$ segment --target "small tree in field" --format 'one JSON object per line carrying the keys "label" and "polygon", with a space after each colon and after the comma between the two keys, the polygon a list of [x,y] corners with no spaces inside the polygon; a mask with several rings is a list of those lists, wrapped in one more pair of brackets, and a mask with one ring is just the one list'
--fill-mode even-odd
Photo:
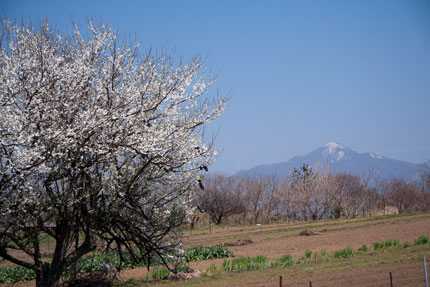
{"label": "small tree in field", "polygon": [[[213,161],[215,154],[212,144],[206,144],[202,137],[201,126],[217,117],[223,111],[224,99],[209,102],[204,97],[213,80],[202,73],[203,62],[198,57],[185,64],[174,65],[170,57],[164,53],[158,57],[138,54],[137,45],[132,47],[119,43],[116,35],[109,27],[89,25],[89,36],[83,37],[75,26],[73,35],[65,37],[55,32],[46,22],[36,28],[11,24],[6,18],[3,22],[0,52],[0,257],[22,266],[35,270],[37,286],[58,286],[61,274],[82,256],[102,245],[107,250],[115,250],[123,258],[125,252],[148,265],[155,261],[167,265],[169,256],[172,261],[182,255],[176,229],[191,214],[192,190],[200,178],[199,172]],[[42,262],[39,240],[44,233],[55,238],[55,250],[50,263]],[[14,248],[24,252],[32,259],[27,261],[13,255]]]}
{"label": "small tree in field", "polygon": [[242,198],[236,187],[237,183],[235,177],[229,177],[219,174],[212,174],[205,178],[205,189],[196,193],[196,203],[201,210],[208,213],[212,221],[217,225],[221,224],[224,219],[232,215],[242,213],[245,208]]}

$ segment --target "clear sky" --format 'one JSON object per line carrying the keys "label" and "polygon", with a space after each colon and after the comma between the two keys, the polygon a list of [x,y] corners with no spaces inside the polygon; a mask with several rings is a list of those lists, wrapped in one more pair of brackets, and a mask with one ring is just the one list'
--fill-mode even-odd
{"label": "clear sky", "polygon": [[119,30],[121,34],[137,36],[144,49],[151,47],[157,49],[164,45],[176,49],[176,55],[186,59],[197,54],[205,56],[208,70],[221,71],[212,93],[219,92],[232,97],[224,114],[208,128],[207,133],[218,132],[216,144],[221,153],[212,170],[229,174],[258,165],[286,161],[293,156],[305,154],[329,142],[338,142],[359,152],[374,152],[393,158],[416,163],[430,160],[430,0],[367,0],[223,1],[186,0],[182,1],[130,1],[58,0],[48,1],[0,0],[1,14],[13,19],[38,20],[46,18],[60,30],[70,30],[71,19],[84,27],[88,17],[101,20]]}

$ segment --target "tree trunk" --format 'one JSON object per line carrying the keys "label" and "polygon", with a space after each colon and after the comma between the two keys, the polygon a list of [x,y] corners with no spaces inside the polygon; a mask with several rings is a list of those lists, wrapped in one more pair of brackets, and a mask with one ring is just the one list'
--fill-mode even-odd
{"label": "tree trunk", "polygon": [[37,272],[36,279],[36,287],[58,287],[62,272],[60,270],[56,270],[52,269],[49,265],[45,263],[43,267],[43,271],[41,272]]}

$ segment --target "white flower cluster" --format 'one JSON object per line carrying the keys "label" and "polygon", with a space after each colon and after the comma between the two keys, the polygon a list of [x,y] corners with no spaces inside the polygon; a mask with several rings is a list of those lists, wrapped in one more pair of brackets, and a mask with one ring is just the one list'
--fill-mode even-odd
{"label": "white flower cluster", "polygon": [[214,102],[203,98],[214,80],[202,74],[203,63],[198,57],[185,64],[175,66],[167,52],[158,57],[138,55],[138,45],[131,47],[120,45],[114,32],[103,26],[89,25],[90,36],[84,38],[76,27],[73,35],[66,37],[56,34],[46,22],[37,29],[10,24],[6,21],[3,28],[7,32],[1,42],[0,61],[0,226],[28,226],[37,222],[58,221],[85,209],[84,215],[104,216],[107,210],[112,211],[118,208],[115,216],[132,218],[141,227],[149,228],[143,215],[157,217],[160,224],[168,224],[173,214],[184,211],[186,217],[191,207],[192,187],[199,179],[201,167],[211,164],[216,154],[212,144],[206,144],[203,140],[201,126],[219,116],[226,101],[221,97]]}

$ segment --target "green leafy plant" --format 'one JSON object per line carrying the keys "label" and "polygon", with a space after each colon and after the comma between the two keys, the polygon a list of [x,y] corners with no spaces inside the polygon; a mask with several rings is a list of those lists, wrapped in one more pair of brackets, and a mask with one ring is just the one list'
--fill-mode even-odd
{"label": "green leafy plant", "polygon": [[320,254],[322,257],[326,257],[328,254],[326,250],[327,249],[322,249],[324,250],[321,250]]}
{"label": "green leafy plant", "polygon": [[175,268],[177,272],[184,272],[184,273],[188,272],[189,268],[190,268],[188,264],[186,263],[181,263],[177,265],[176,264]]}
{"label": "green leafy plant", "polygon": [[8,266],[6,267],[0,268],[0,283],[14,283],[22,281],[27,281],[34,280],[36,275],[34,271],[30,269],[19,266]]}
{"label": "green leafy plant", "polygon": [[232,271],[245,271],[256,270],[264,268],[268,268],[272,265],[268,263],[268,258],[262,255],[258,255],[260,256],[252,257],[244,257],[236,258],[230,261],[226,260],[224,260],[223,265],[223,270],[231,272]]}
{"label": "green leafy plant", "polygon": [[292,256],[290,254],[286,254],[282,256],[279,260],[279,266],[285,267],[286,266],[290,266],[294,264],[294,262]]}
{"label": "green leafy plant", "polygon": [[212,274],[216,274],[218,270],[217,269],[216,265],[214,263],[212,264],[211,264],[207,271],[208,273]]}
{"label": "green leafy plant", "polygon": [[384,243],[382,242],[377,242],[373,243],[373,246],[375,251],[380,249],[384,248]]}
{"label": "green leafy plant", "polygon": [[356,256],[350,247],[348,247],[342,250],[339,250],[335,251],[334,257],[337,258],[348,258]]}
{"label": "green leafy plant", "polygon": [[388,248],[392,246],[393,245],[393,241],[391,240],[387,240],[387,242],[386,240],[384,244],[385,248]]}
{"label": "green leafy plant", "polygon": [[193,261],[207,260],[212,259],[225,258],[234,257],[234,255],[229,249],[224,247],[220,244],[210,247],[191,247],[187,249],[186,250],[186,259],[188,262]]}
{"label": "green leafy plant", "polygon": [[305,253],[305,258],[307,259],[311,259],[312,253],[312,251],[310,250],[306,250]]}
{"label": "green leafy plant", "polygon": [[429,242],[429,238],[425,236],[420,236],[419,238],[415,240],[415,245],[423,245],[428,243]]}
{"label": "green leafy plant", "polygon": [[366,252],[367,252],[367,247],[364,243],[361,248],[361,251]]}
{"label": "green leafy plant", "polygon": [[408,242],[404,242],[403,244],[403,248],[408,248],[409,247],[409,243]]}
{"label": "green leafy plant", "polygon": [[165,267],[161,267],[163,268],[154,268],[151,272],[150,276],[152,280],[162,280],[166,278],[169,275],[170,271]]}

